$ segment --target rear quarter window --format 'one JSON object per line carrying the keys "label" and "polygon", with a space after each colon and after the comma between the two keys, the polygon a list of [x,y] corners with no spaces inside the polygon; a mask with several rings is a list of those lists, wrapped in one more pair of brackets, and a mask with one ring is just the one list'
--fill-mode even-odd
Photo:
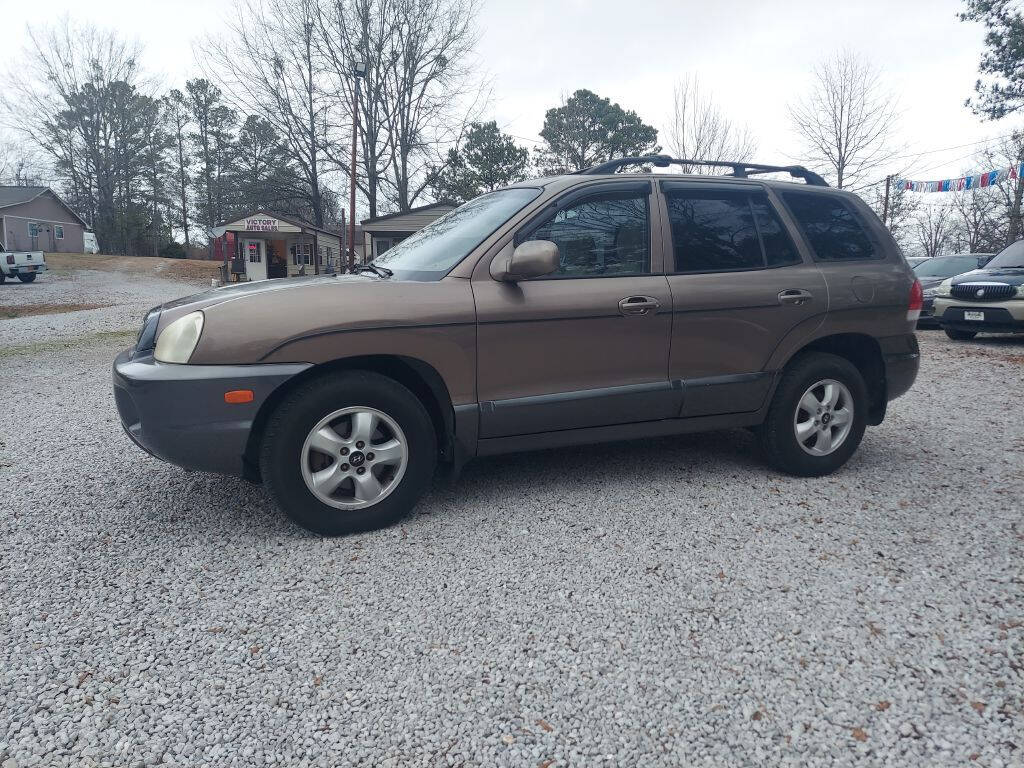
{"label": "rear quarter window", "polygon": [[798,192],[785,192],[782,197],[812,250],[815,259],[821,261],[845,261],[881,258],[882,254],[875,246],[850,204],[839,196],[827,194]]}

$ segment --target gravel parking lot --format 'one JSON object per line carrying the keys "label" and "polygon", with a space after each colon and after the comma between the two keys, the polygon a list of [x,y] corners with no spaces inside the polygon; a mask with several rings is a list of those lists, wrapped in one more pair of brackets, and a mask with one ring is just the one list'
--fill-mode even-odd
{"label": "gravel parking lot", "polygon": [[11,766],[364,766],[943,765],[1022,766],[1024,757],[1024,338],[951,343],[939,332],[921,332],[924,363],[919,381],[838,475],[813,481],[780,476],[764,468],[746,431],[494,458],[472,463],[454,488],[439,483],[412,517],[388,530],[329,541],[291,526],[259,488],[237,480],[184,472],[144,455],[122,434],[110,392],[109,365],[150,306],[199,287],[146,276],[73,271],[0,287],[0,307],[67,302],[114,305],[80,312],[0,319],[0,477],[0,765]]}

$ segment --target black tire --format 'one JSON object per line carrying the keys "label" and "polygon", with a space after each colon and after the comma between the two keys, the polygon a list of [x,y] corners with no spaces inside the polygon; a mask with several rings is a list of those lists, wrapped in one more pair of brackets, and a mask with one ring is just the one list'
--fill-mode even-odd
{"label": "black tire", "polygon": [[972,340],[977,335],[977,331],[965,331],[948,328],[943,329],[949,339],[959,341],[965,341]]}
{"label": "black tire", "polygon": [[[784,371],[775,392],[766,418],[759,431],[760,442],[766,458],[771,465],[782,471],[797,476],[812,477],[830,474],[846,463],[859,446],[865,429],[868,405],[867,389],[862,376],[854,365],[845,358],[826,353],[813,352],[801,355],[790,363]],[[852,400],[852,424],[842,443],[832,452],[825,455],[811,455],[801,446],[796,433],[797,408],[802,397],[813,384],[830,378],[846,386]]]}
{"label": "black tire", "polygon": [[0,271],[0,285],[4,284],[6,280],[6,276],[4,275],[2,271]]}
{"label": "black tire", "polygon": [[[299,386],[279,404],[268,420],[260,452],[260,470],[265,485],[280,508],[294,521],[310,531],[327,536],[332,536],[384,527],[393,523],[413,508],[432,479],[437,460],[438,448],[432,422],[423,404],[411,391],[393,379],[368,371],[351,371],[323,376]],[[343,510],[325,503],[313,494],[302,476],[303,447],[307,436],[318,422],[336,410],[351,406],[363,406],[380,411],[397,422],[405,436],[408,448],[406,471],[392,491],[378,502],[364,508]]]}
{"label": "black tire", "polygon": [[32,283],[36,278],[36,273],[28,273],[26,274],[18,274],[18,279],[23,283]]}

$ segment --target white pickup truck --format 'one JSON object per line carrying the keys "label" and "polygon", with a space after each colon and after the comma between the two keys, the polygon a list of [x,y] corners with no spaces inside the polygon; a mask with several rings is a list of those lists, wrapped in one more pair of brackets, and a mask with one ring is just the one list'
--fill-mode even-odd
{"label": "white pickup truck", "polygon": [[0,284],[3,284],[8,277],[16,277],[23,283],[33,283],[38,273],[47,270],[43,251],[27,252],[6,252],[0,242]]}

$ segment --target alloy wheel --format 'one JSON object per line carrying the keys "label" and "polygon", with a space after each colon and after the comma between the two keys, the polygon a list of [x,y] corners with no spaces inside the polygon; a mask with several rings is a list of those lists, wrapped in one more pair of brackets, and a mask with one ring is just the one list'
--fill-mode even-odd
{"label": "alloy wheel", "polygon": [[797,442],[806,453],[816,456],[826,456],[840,448],[848,437],[853,425],[854,408],[852,395],[846,385],[834,379],[823,379],[811,385],[799,400],[794,415],[793,424]]}
{"label": "alloy wheel", "polygon": [[300,458],[302,476],[310,492],[323,503],[344,510],[361,509],[380,502],[396,489],[407,469],[409,450],[405,435],[396,421],[382,411],[366,406],[353,406],[337,410],[322,418],[310,431],[303,445]]}

